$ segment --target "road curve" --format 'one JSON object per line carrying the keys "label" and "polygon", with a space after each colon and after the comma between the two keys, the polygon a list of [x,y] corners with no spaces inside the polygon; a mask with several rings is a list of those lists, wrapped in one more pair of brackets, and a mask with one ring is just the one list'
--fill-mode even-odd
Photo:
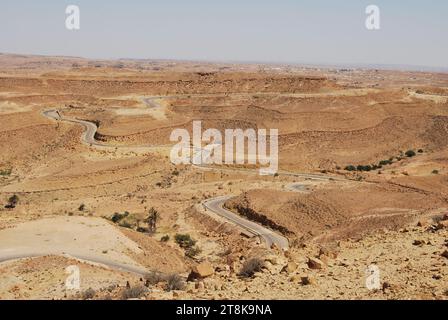
{"label": "road curve", "polygon": [[75,255],[55,252],[40,253],[34,252],[28,252],[30,253],[25,253],[4,255],[0,256],[0,264],[6,262],[23,259],[41,257],[53,255],[59,256],[63,256],[68,258],[72,258],[83,262],[102,266],[119,271],[135,274],[143,277],[148,274],[148,270],[143,267],[134,266],[116,262],[110,260],[97,257]]}
{"label": "road curve", "polygon": [[[250,233],[261,238],[269,246],[275,244],[283,250],[287,250],[289,245],[286,238],[260,225],[246,219],[230,211],[223,208],[224,203],[234,196],[224,196],[207,200],[202,203],[205,209],[210,211],[226,219],[244,229]],[[116,146],[105,144],[95,139],[95,135],[98,128],[96,124],[92,122],[65,117],[61,115],[59,111],[55,110],[47,110],[42,112],[45,117],[57,120],[61,120],[81,124],[85,129],[82,135],[82,142],[92,146],[118,148],[133,148],[129,146]],[[278,175],[285,176],[289,176],[315,180],[344,180],[320,174],[297,173],[284,171],[278,171]],[[257,171],[246,169],[214,168],[201,165],[194,165],[197,169],[209,170],[236,171],[248,173],[259,173]],[[294,183],[287,187],[290,191],[305,191],[306,187],[298,183]],[[164,98],[162,97],[154,97],[144,100],[150,107],[156,107],[157,105],[153,100],[157,98]],[[138,146],[136,147],[158,148],[167,146]],[[127,270],[130,272],[137,273],[133,271]]]}
{"label": "road curve", "polygon": [[270,248],[273,243],[283,250],[288,250],[289,246],[289,243],[287,238],[268,229],[258,224],[248,220],[224,208],[223,206],[225,202],[234,196],[222,196],[215,198],[206,200],[202,203],[205,209],[210,211],[226,219],[244,229],[255,236],[260,237]]}
{"label": "road curve", "polygon": [[42,115],[48,118],[58,121],[63,121],[70,122],[82,125],[85,129],[82,134],[81,139],[82,143],[92,146],[103,148],[124,149],[135,149],[139,148],[151,150],[156,149],[167,147],[171,147],[171,145],[139,145],[133,146],[113,145],[101,142],[95,139],[95,136],[98,129],[97,125],[94,123],[89,121],[66,117],[61,114],[58,110],[53,109],[49,110],[42,111]]}

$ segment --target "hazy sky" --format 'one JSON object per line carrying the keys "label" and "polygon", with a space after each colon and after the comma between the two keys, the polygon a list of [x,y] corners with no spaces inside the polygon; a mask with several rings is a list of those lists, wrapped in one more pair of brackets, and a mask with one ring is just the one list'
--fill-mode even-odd
{"label": "hazy sky", "polygon": [[[401,64],[448,67],[448,0],[289,0],[128,0],[124,1],[112,0],[105,1],[83,0],[0,0],[0,52],[80,56],[92,58],[163,58],[172,59],[316,63],[341,64],[346,63]],[[381,31],[370,31],[365,28],[365,7],[370,4],[377,4],[381,10]],[[65,9],[68,4],[77,4],[81,11],[81,30],[71,32],[65,28]]]}

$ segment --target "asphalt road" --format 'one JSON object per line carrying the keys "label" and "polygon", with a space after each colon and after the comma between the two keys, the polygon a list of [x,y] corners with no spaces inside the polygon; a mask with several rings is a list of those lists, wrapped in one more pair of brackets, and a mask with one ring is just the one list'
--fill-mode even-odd
{"label": "asphalt road", "polygon": [[223,206],[225,202],[234,196],[223,196],[215,198],[206,200],[202,203],[205,209],[210,211],[226,219],[244,229],[250,233],[261,238],[269,247],[273,244],[275,244],[280,248],[284,250],[288,250],[289,244],[288,239],[258,224],[251,221],[247,220],[240,216],[224,208]]}
{"label": "asphalt road", "polygon": [[[233,196],[225,196],[207,200],[203,202],[203,206],[208,210],[226,219],[244,229],[255,236],[257,236],[264,240],[268,246],[275,244],[286,251],[288,248],[288,240],[284,237],[260,225],[246,219],[230,211],[223,208],[224,203]],[[114,147],[114,146],[103,144],[95,139],[95,134],[98,128],[95,123],[87,121],[69,118],[63,116],[56,110],[48,110],[43,112],[43,115],[51,119],[67,121],[83,125],[85,129],[82,136],[82,141],[90,145],[104,147]],[[342,179],[335,178],[320,174],[296,173],[284,171],[279,171],[277,175],[298,177],[307,179],[327,181],[331,179],[341,181]],[[292,191],[305,191],[307,188],[299,183],[293,183],[286,188]],[[227,171],[238,171],[248,173],[258,173],[258,170],[220,168],[216,168],[218,170]],[[154,108],[158,107],[157,103],[153,100],[164,97],[153,97],[151,98],[146,98],[145,102],[150,108]],[[198,169],[214,170],[215,168],[200,165],[195,165]],[[162,147],[160,146],[148,146],[151,147]]]}
{"label": "asphalt road", "polygon": [[61,253],[55,252],[49,252],[45,253],[41,252],[24,252],[26,253],[14,254],[15,253],[7,254],[2,254],[0,257],[0,263],[21,259],[34,258],[52,255],[65,256],[69,258],[73,258],[84,262],[96,265],[101,265],[106,267],[112,269],[124,272],[135,274],[143,277],[148,274],[148,270],[142,267],[134,266],[116,262],[111,260],[98,257],[85,256],[81,256]]}

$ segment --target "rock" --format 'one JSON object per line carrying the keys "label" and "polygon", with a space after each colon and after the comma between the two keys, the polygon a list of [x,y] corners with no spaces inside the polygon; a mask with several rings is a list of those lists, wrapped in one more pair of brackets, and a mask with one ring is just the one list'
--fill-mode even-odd
{"label": "rock", "polygon": [[328,265],[329,263],[329,257],[325,255],[321,255],[320,257],[319,255],[319,259],[325,264]]}
{"label": "rock", "polygon": [[289,281],[295,283],[299,282],[300,279],[301,281],[301,279],[298,275],[294,275],[290,277]]}
{"label": "rock", "polygon": [[197,279],[202,279],[210,276],[214,274],[214,269],[212,265],[208,262],[203,262],[193,267],[193,268],[188,277],[187,281],[191,281]]}
{"label": "rock", "polygon": [[429,220],[427,219],[419,219],[417,223],[417,226],[420,227],[427,227],[431,224]]}
{"label": "rock", "polygon": [[276,255],[268,255],[268,256],[264,258],[265,262],[269,262],[273,265],[280,265],[284,266],[288,262],[286,258],[285,257],[281,257]]}
{"label": "rock", "polygon": [[417,246],[421,246],[425,244],[425,241],[423,240],[414,240],[413,243],[413,245]]}
{"label": "rock", "polygon": [[312,269],[322,269],[324,267],[324,263],[319,259],[310,257],[309,259],[308,257],[308,263],[307,263],[309,268]]}
{"label": "rock", "polygon": [[330,250],[329,248],[325,247],[320,247],[319,252],[319,258],[322,258],[320,257],[325,256],[329,258],[336,259],[338,256],[338,252],[335,250]]}
{"label": "rock", "polygon": [[446,250],[440,255],[443,257],[447,258],[448,260],[448,250]]}
{"label": "rock", "polygon": [[199,291],[203,291],[205,288],[205,286],[203,282],[201,280],[200,282],[196,282],[195,285],[195,289]]}
{"label": "rock", "polygon": [[275,275],[279,274],[282,271],[283,267],[283,266],[278,264],[274,264],[269,261],[265,261],[264,265],[264,269],[267,270],[270,274]]}
{"label": "rock", "polygon": [[292,273],[297,270],[298,266],[295,262],[289,262],[282,268],[282,272],[285,272],[289,274]]}
{"label": "rock", "polygon": [[301,284],[304,285],[314,285],[316,282],[314,278],[310,276],[302,276],[301,279]]}
{"label": "rock", "polygon": [[436,227],[437,230],[446,229],[448,229],[448,220],[441,220],[443,221],[439,221]]}

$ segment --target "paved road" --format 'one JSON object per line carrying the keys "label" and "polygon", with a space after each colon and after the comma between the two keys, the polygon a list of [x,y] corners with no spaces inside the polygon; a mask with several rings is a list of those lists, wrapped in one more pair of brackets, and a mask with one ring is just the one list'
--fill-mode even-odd
{"label": "paved road", "polygon": [[139,145],[133,146],[115,145],[101,142],[95,139],[95,135],[98,129],[97,125],[93,122],[66,117],[62,115],[59,111],[53,109],[41,112],[45,117],[59,121],[65,121],[80,124],[85,128],[84,132],[82,133],[81,140],[84,143],[90,146],[94,146],[102,148],[125,149],[142,149],[153,150],[163,148],[171,147],[171,145]]}
{"label": "paved road", "polygon": [[251,221],[247,220],[240,216],[224,208],[223,207],[224,203],[228,200],[234,196],[223,196],[204,201],[203,204],[204,208],[230,221],[235,224],[244,229],[253,235],[262,238],[269,247],[273,244],[275,244],[283,250],[287,250],[289,246],[288,239],[258,224]]}
{"label": "paved road", "polygon": [[[284,237],[260,225],[245,219],[238,215],[230,211],[223,208],[223,204],[233,196],[225,196],[207,200],[203,204],[205,208],[226,219],[239,226],[255,236],[257,236],[264,240],[269,247],[274,243],[284,250],[288,249],[288,240]],[[108,145],[95,140],[95,134],[98,128],[95,123],[71,118],[64,117],[56,110],[48,110],[43,112],[44,116],[57,120],[67,121],[80,124],[84,126],[85,130],[82,137],[82,141],[90,145],[102,147],[115,147],[115,146]],[[320,174],[296,173],[284,171],[279,171],[278,175],[297,177],[308,179],[327,181],[331,179],[340,181],[344,180]],[[247,173],[253,173],[258,174],[258,170],[253,170],[237,168],[238,169],[222,168],[216,168],[199,165],[195,165],[196,168],[207,170],[236,171]],[[292,191],[302,191],[307,190],[305,186],[298,183],[293,183],[286,188]],[[153,100],[165,97],[156,97],[146,98],[145,101],[150,108],[157,108],[158,104]],[[146,146],[150,148],[159,148],[165,146]],[[117,146],[117,147],[130,148],[129,146]],[[170,98],[175,96],[167,96]]]}
{"label": "paved road", "polygon": [[134,266],[120,263],[99,257],[86,256],[74,255],[57,252],[39,252],[41,253],[33,252],[23,252],[25,253],[15,254],[14,253],[8,254],[2,254],[0,257],[0,263],[16,260],[30,258],[34,258],[52,255],[65,256],[69,258],[73,258],[87,263],[105,266],[105,267],[116,270],[130,273],[138,275],[143,277],[148,274],[148,270],[143,267]]}

